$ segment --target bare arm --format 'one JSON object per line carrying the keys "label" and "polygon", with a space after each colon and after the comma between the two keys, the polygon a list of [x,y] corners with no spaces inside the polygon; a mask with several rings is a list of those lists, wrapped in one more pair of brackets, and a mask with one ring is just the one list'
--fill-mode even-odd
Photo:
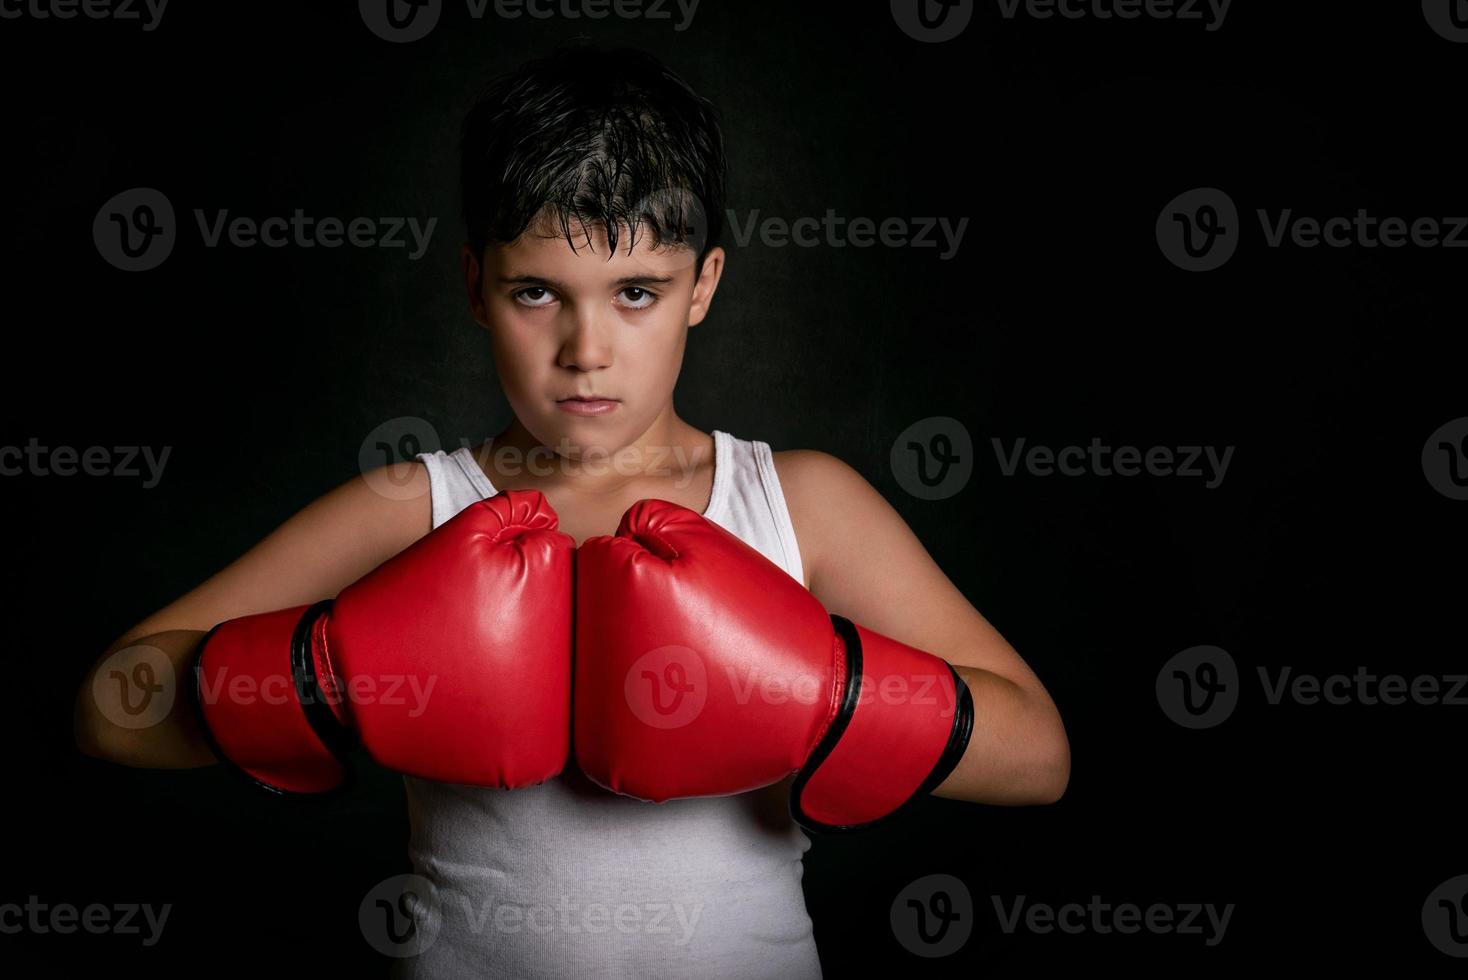
{"label": "bare arm", "polygon": [[[428,532],[431,524],[426,467],[416,462],[394,464],[349,480],[306,506],[232,563],[178,599],[138,623],[113,642],[88,671],[75,697],[73,727],[76,746],[87,755],[136,767],[185,769],[217,761],[196,727],[191,705],[182,688],[201,638],[216,624],[233,618],[301,605],[336,596],[339,591]],[[373,489],[389,483],[397,489],[390,497]]]}
{"label": "bare arm", "polygon": [[776,454],[776,463],[813,593],[830,612],[952,663],[973,695],[974,725],[965,755],[951,774],[934,791],[934,795],[991,804],[1014,805],[1053,802],[1062,796],[1069,779],[1069,744],[1058,711],[1042,684],[1013,648],[948,579],[898,513],[863,477],[842,461],[825,453],[801,450]]}

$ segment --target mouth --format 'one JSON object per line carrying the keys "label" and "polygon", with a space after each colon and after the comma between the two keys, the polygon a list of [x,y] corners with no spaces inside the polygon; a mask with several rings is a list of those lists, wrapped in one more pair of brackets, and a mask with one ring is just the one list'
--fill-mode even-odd
{"label": "mouth", "polygon": [[557,405],[563,411],[573,414],[585,416],[600,415],[613,411],[620,405],[620,400],[599,395],[582,396],[578,395],[557,399]]}

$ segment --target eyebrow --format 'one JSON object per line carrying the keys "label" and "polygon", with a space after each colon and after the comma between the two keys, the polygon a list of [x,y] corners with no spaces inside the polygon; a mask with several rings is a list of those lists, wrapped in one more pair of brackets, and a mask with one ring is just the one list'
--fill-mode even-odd
{"label": "eyebrow", "polygon": [[[565,291],[567,285],[551,278],[532,275],[517,275],[515,276],[499,276],[496,281],[503,285],[524,285],[547,286]],[[619,288],[625,288],[629,286],[662,285],[673,283],[675,279],[671,276],[638,275],[620,277],[612,283]]]}

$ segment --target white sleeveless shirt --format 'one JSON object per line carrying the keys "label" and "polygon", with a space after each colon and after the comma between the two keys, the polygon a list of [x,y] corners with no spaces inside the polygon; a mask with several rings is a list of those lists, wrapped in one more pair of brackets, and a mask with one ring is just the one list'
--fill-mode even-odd
{"label": "white sleeveless shirt", "polygon": [[[536,786],[513,791],[405,778],[411,830],[409,852],[414,873],[430,893],[414,912],[422,948],[415,956],[397,960],[394,975],[403,978],[653,978],[821,978],[821,969],[801,886],[803,855],[812,842],[788,814],[789,781],[745,794],[650,803],[612,794],[591,782],[571,759],[562,775]],[[715,464],[711,500],[703,516],[736,534],[803,583],[801,559],[769,445],[715,430]],[[434,528],[496,490],[467,447],[418,455],[429,473]]]}

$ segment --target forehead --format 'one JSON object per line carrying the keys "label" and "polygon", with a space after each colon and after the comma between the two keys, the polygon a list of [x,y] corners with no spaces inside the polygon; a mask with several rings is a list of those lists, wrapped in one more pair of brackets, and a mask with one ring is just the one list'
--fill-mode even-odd
{"label": "forehead", "polygon": [[507,275],[555,274],[557,278],[595,280],[621,277],[637,273],[661,276],[675,275],[692,264],[691,249],[680,243],[658,245],[646,225],[640,225],[633,234],[626,225],[619,227],[615,250],[609,244],[606,229],[598,223],[584,223],[574,218],[569,219],[564,229],[556,218],[541,215],[515,243],[489,243],[485,260],[496,264]]}

